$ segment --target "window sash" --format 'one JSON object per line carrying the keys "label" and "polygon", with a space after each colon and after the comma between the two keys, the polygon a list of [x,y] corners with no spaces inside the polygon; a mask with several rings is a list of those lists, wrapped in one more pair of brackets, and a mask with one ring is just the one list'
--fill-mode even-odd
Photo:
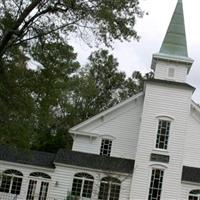
{"label": "window sash", "polygon": [[170,127],[170,123],[171,125],[170,121],[163,120],[159,120],[158,128],[157,133],[156,144],[156,148],[161,149],[167,150],[168,146],[169,135]]}
{"label": "window sash", "polygon": [[47,180],[30,179],[29,182],[28,189],[27,193],[26,200],[47,200],[48,196],[48,191],[50,183],[47,178]]}
{"label": "window sash", "polygon": [[98,199],[101,200],[119,200],[121,185],[120,183],[109,182],[105,181],[101,181],[100,186],[99,194]]}
{"label": "window sash", "polygon": [[84,177],[80,178],[75,176],[73,180],[71,195],[76,197],[80,197],[91,198],[92,196],[93,189],[93,185],[94,181],[92,179],[88,179]]}
{"label": "window sash", "polygon": [[152,172],[150,186],[149,191],[149,195],[148,200],[160,200],[161,198],[162,187],[164,172],[164,170],[158,169],[153,169]]}
{"label": "window sash", "polygon": [[0,188],[0,192],[15,194],[19,195],[20,194],[22,182],[23,178],[20,176],[15,175],[11,175],[3,174]]}
{"label": "window sash", "polygon": [[109,156],[110,156],[111,152],[112,142],[112,140],[106,139],[102,139],[100,153],[100,155]]}

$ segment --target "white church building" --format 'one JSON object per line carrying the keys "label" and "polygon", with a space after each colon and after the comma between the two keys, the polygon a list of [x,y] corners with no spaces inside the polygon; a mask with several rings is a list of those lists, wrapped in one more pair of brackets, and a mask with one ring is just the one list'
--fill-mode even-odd
{"label": "white church building", "polygon": [[195,88],[185,82],[194,61],[188,57],[184,21],[182,1],[178,0],[178,2],[159,53],[153,54],[152,67],[155,74],[155,79],[145,81],[144,91],[70,129],[74,140],[72,151],[61,149],[55,154],[35,151],[28,151],[0,145],[0,200],[124,200],[200,200],[200,107],[191,98]]}

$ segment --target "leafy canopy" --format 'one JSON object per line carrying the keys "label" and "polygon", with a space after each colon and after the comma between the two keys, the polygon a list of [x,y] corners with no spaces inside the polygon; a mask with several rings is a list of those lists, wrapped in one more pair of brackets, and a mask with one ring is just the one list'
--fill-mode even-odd
{"label": "leafy canopy", "polygon": [[15,46],[21,45],[28,50],[33,41],[42,40],[55,41],[56,38],[62,38],[65,42],[70,33],[75,33],[82,38],[90,33],[94,35],[97,41],[103,42],[108,46],[113,39],[126,40],[132,38],[139,38],[134,28],[136,17],[144,15],[139,6],[139,1],[137,0],[80,0],[4,0],[0,2],[0,60],[6,54],[9,49]]}
{"label": "leafy canopy", "polygon": [[[72,140],[67,130],[74,125],[119,102],[140,91],[143,83],[143,77],[139,72],[136,77],[131,77],[127,79],[125,74],[117,70],[118,64],[116,59],[105,50],[101,50],[92,53],[88,60],[88,65],[80,67],[73,49],[68,43],[69,38],[73,35],[78,37],[89,43],[88,39],[93,38],[95,42],[104,44],[110,46],[115,39],[121,40],[138,39],[138,35],[134,27],[136,18],[144,15],[139,6],[139,0],[22,0],[2,0],[0,3],[0,143],[54,152],[59,148],[63,147],[70,148]],[[31,58],[41,64],[37,70],[33,70],[28,68]]]}

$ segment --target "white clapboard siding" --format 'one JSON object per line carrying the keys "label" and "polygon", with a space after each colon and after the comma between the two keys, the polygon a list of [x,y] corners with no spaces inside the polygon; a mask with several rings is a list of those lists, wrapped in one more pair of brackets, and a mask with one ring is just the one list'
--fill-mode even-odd
{"label": "white clapboard siding", "polygon": [[190,183],[182,183],[181,186],[181,195],[180,199],[183,200],[188,200],[189,193],[193,190],[199,190],[200,189],[200,185],[195,184],[197,185]]}
{"label": "white clapboard siding", "polygon": [[[150,83],[146,85],[144,105],[138,144],[136,157],[135,168],[133,176],[131,199],[147,199],[148,197],[151,174],[152,168],[157,167],[165,169],[164,176],[162,196],[162,199],[180,199],[179,195],[181,190],[180,185],[183,159],[184,151],[184,141],[187,124],[189,118],[190,108],[190,99],[192,94],[191,90],[169,85],[164,86],[157,83]],[[155,147],[156,138],[158,123],[158,116],[166,116],[170,117],[174,119],[171,124],[171,127],[169,139],[168,150],[164,153],[154,149]],[[164,166],[160,163],[154,163],[150,161],[150,153],[157,153],[166,154],[170,156],[170,162]],[[153,164],[158,164],[153,166]]]}
{"label": "white clapboard siding", "polygon": [[[62,200],[66,199],[67,195],[71,192],[74,175],[81,172],[87,173],[93,176],[94,178],[94,185],[92,197],[91,199],[93,200],[98,199],[98,195],[100,183],[101,178],[108,176],[112,176],[119,179],[121,182],[120,200],[129,200],[131,180],[132,180],[132,176],[127,174],[115,174],[112,172],[105,172],[92,170],[90,169],[78,168],[74,166],[68,166],[60,164],[56,164],[56,168],[54,169],[48,169],[36,167],[29,165],[25,165],[8,162],[1,162],[0,165],[0,171],[2,172],[8,169],[12,169],[17,170],[23,173],[23,178],[21,190],[20,194],[17,199],[20,200],[25,200],[27,194],[29,181],[31,177],[29,177],[30,173],[35,172],[42,172],[47,174],[51,177],[49,189],[48,194],[48,200],[52,200],[54,199],[58,200]],[[8,194],[7,196],[5,192],[6,197],[8,197]]]}
{"label": "white clapboard siding", "polygon": [[[173,80],[179,82],[185,82],[187,76],[187,72],[188,68],[186,65],[180,64],[173,62],[168,62],[166,65],[166,61],[158,61],[155,70],[155,77],[156,79],[169,80]],[[169,68],[173,68],[174,70],[174,77],[170,77],[168,74]]]}
{"label": "white clapboard siding", "polygon": [[135,154],[137,145],[140,123],[141,116],[143,104],[143,95],[141,97],[118,109],[112,113],[108,115],[104,116],[103,120],[101,122],[92,124],[85,127],[79,130],[80,131],[88,132],[100,135],[95,138],[84,136],[79,136],[79,135],[74,138],[73,150],[78,151],[90,153],[99,154],[101,142],[102,138],[106,138],[108,136],[113,136],[113,141],[111,153],[111,156],[118,157],[133,159],[135,158]]}
{"label": "white clapboard siding", "polygon": [[122,181],[121,182],[120,200],[129,200],[130,189],[131,181],[132,177],[129,175],[124,175],[114,174],[107,172],[102,173],[101,171],[97,171],[88,169],[72,167],[63,165],[57,164],[55,172],[55,178],[58,184],[57,188],[53,188],[52,195],[59,199],[66,198],[67,194],[71,192],[73,180],[73,178],[76,173],[80,173],[82,172],[87,173],[93,176],[94,178],[94,183],[93,187],[92,200],[97,200],[98,198],[99,187],[101,178],[105,177],[106,176],[112,176],[117,178]]}
{"label": "white clapboard siding", "polygon": [[78,151],[88,153],[99,154],[100,150],[101,138],[99,137],[95,138],[91,138],[86,136],[84,136],[79,135],[75,137],[73,141],[73,146],[72,150],[74,151]]}
{"label": "white clapboard siding", "polygon": [[188,166],[192,166],[195,167],[200,168],[200,156],[198,155],[197,157],[197,152],[199,153],[200,151],[200,122],[199,118],[195,116],[195,112],[194,115],[192,110],[191,112],[191,116],[190,116],[188,125],[187,132],[185,140],[184,160],[184,165]]}
{"label": "white clapboard siding", "polygon": [[53,175],[54,171],[53,169],[43,168],[37,167],[30,165],[26,165],[9,162],[2,162],[1,160],[0,165],[0,171],[1,173],[5,171],[5,170],[12,169],[20,171],[23,175],[22,185],[21,188],[20,195],[18,195],[17,200],[25,200],[27,194],[30,177],[29,178],[30,173],[35,172],[42,172],[48,174],[50,177],[51,175],[51,181],[49,178],[48,181],[50,181],[49,192],[49,197],[51,194],[51,188],[54,187],[55,183],[53,179]]}

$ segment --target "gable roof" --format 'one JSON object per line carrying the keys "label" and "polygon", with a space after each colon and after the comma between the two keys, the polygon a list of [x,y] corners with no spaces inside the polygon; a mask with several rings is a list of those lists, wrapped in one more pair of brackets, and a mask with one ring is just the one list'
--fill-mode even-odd
{"label": "gable roof", "polygon": [[81,132],[79,132],[79,128],[80,129],[84,127],[105,116],[119,109],[133,101],[134,101],[140,97],[144,95],[144,92],[141,92],[137,94],[118,104],[98,114],[79,124],[69,129],[69,132],[72,133],[78,133],[85,134]]}
{"label": "gable roof", "polygon": [[55,163],[60,163],[68,165],[76,166],[106,171],[111,172],[129,173],[133,173],[134,164],[134,160],[128,159],[118,158],[114,157],[110,157],[93,154],[86,153],[74,151],[68,151],[64,149],[60,149],[57,154],[55,159]]}

